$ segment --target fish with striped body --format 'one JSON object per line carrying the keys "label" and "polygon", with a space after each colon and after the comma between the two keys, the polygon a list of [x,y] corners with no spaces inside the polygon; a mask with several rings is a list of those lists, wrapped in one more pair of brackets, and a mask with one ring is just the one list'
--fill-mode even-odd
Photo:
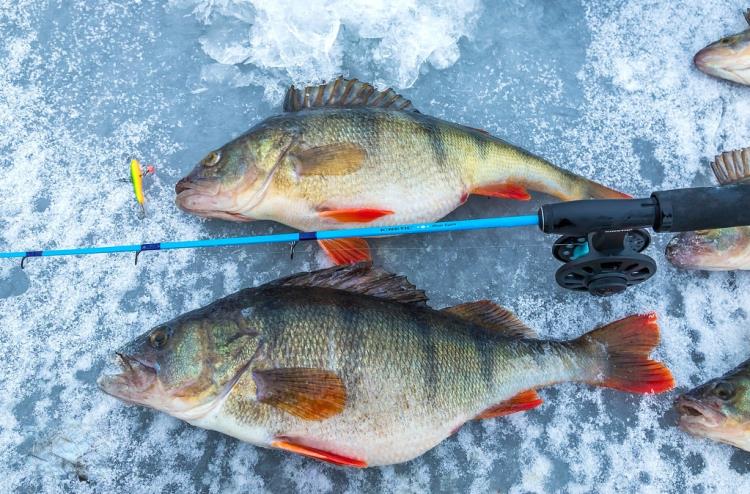
{"label": "fish with striped body", "polygon": [[411,460],[437,445],[469,420],[497,417],[537,407],[543,402],[534,389],[571,380],[636,393],[659,393],[674,387],[670,370],[647,356],[658,343],[658,327],[653,314],[629,317],[593,331],[571,341],[542,341],[510,312],[486,300],[438,310],[426,306],[426,295],[403,278],[360,263],[291,276],[254,288],[248,288],[158,326],[118,350],[122,373],[102,376],[98,383],[104,392],[128,402],[155,408],[200,427],[218,431],[259,446],[282,449],[340,465],[360,467],[393,464]]}
{"label": "fish with striped body", "polygon": [[[735,227],[679,233],[668,243],[666,250],[666,257],[674,265],[681,268],[707,270],[750,270],[750,226]],[[716,156],[711,165],[713,171],[720,185],[743,183],[750,183],[750,147],[738,150],[728,151]],[[750,207],[750,205],[737,204],[737,208]],[[725,213],[732,214],[732,210]]]}
{"label": "fish with striped body", "polygon": [[[368,84],[340,78],[328,84],[298,90],[293,87],[287,93],[283,114],[267,118],[241,136],[209,154],[176,185],[176,204],[184,210],[201,216],[235,221],[272,220],[305,231],[393,225],[437,221],[464,203],[471,194],[528,201],[530,190],[547,193],[564,200],[592,198],[621,198],[627,196],[555,166],[545,160],[482,131],[422,114],[408,101],[391,90],[378,91]],[[349,263],[370,259],[368,244],[362,238],[318,241],[335,263]]]}

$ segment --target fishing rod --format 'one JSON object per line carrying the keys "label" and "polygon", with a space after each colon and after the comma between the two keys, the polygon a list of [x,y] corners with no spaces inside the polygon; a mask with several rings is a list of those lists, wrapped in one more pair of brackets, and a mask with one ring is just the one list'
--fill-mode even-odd
{"label": "fishing rod", "polygon": [[561,235],[552,247],[553,256],[564,264],[556,272],[555,279],[561,287],[576,291],[586,291],[597,296],[607,296],[622,292],[631,286],[644,282],[656,273],[656,262],[643,253],[652,240],[646,228],[659,232],[680,232],[750,225],[750,183],[715,187],[688,188],[653,192],[648,198],[630,199],[582,200],[543,205],[536,214],[443,222],[264,235],[228,238],[47,250],[0,252],[0,258],[20,258],[22,267],[27,258],[135,252],[135,263],[143,251],[204,248],[279,243],[290,243],[292,255],[295,244],[302,241],[433,233],[536,226],[544,233]]}

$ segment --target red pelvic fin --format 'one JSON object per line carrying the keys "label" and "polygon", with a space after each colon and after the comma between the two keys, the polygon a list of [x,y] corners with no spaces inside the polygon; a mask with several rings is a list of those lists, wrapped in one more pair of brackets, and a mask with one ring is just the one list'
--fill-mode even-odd
{"label": "red pelvic fin", "polygon": [[543,401],[536,391],[532,389],[520,393],[481,412],[475,419],[484,419],[503,416],[518,412],[529,410],[541,405]]}
{"label": "red pelvic fin", "polygon": [[295,453],[337,465],[363,468],[367,466],[366,462],[359,459],[351,458],[334,453],[302,445],[290,438],[280,437],[270,444],[276,448]]}
{"label": "red pelvic fin", "polygon": [[475,188],[471,190],[471,194],[507,199],[521,200],[525,201],[530,200],[531,197],[528,191],[521,185],[510,183],[500,183],[498,184],[491,184]]}
{"label": "red pelvic fin", "polygon": [[330,259],[337,265],[350,264],[371,260],[370,250],[366,241],[360,238],[346,238],[344,239],[336,239],[318,240],[318,242]]}
{"label": "red pelvic fin", "polygon": [[649,359],[649,355],[659,341],[659,330],[656,313],[651,313],[631,316],[614,322],[585,334],[576,341],[586,345],[591,345],[595,348],[604,348],[607,360],[605,375],[592,383],[602,386],[634,393],[660,393],[673,389],[675,384],[674,378],[668,368],[660,362]]}
{"label": "red pelvic fin", "polygon": [[330,218],[343,223],[367,223],[373,221],[378,218],[394,213],[390,210],[363,208],[350,208],[348,209],[339,209],[322,211],[317,214],[324,218]]}

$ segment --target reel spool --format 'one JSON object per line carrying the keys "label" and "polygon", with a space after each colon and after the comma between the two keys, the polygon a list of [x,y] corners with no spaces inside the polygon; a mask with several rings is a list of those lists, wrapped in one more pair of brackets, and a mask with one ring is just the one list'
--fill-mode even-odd
{"label": "reel spool", "polygon": [[553,256],[565,264],[557,270],[555,277],[558,284],[564,288],[576,291],[587,291],[593,295],[603,297],[621,293],[631,286],[644,282],[656,273],[656,262],[650,257],[640,253],[649,246],[651,240],[648,231],[641,229],[609,232],[604,231],[592,232],[585,235],[567,235],[559,238],[553,246]]}

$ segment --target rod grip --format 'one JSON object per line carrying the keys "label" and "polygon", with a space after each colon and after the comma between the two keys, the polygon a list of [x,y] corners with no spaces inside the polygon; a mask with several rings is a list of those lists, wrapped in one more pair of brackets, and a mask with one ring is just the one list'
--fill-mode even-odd
{"label": "rod grip", "polygon": [[630,229],[650,227],[654,224],[658,211],[656,199],[651,197],[639,199],[622,199],[580,200],[544,205],[539,210],[539,224],[542,231],[546,233],[569,235],[579,235],[591,232]]}
{"label": "rod grip", "polygon": [[659,206],[659,216],[653,226],[654,230],[658,232],[679,232],[732,227],[737,226],[750,225],[750,184],[736,184],[717,187],[707,187],[661,191],[652,193],[651,197],[655,199]]}

